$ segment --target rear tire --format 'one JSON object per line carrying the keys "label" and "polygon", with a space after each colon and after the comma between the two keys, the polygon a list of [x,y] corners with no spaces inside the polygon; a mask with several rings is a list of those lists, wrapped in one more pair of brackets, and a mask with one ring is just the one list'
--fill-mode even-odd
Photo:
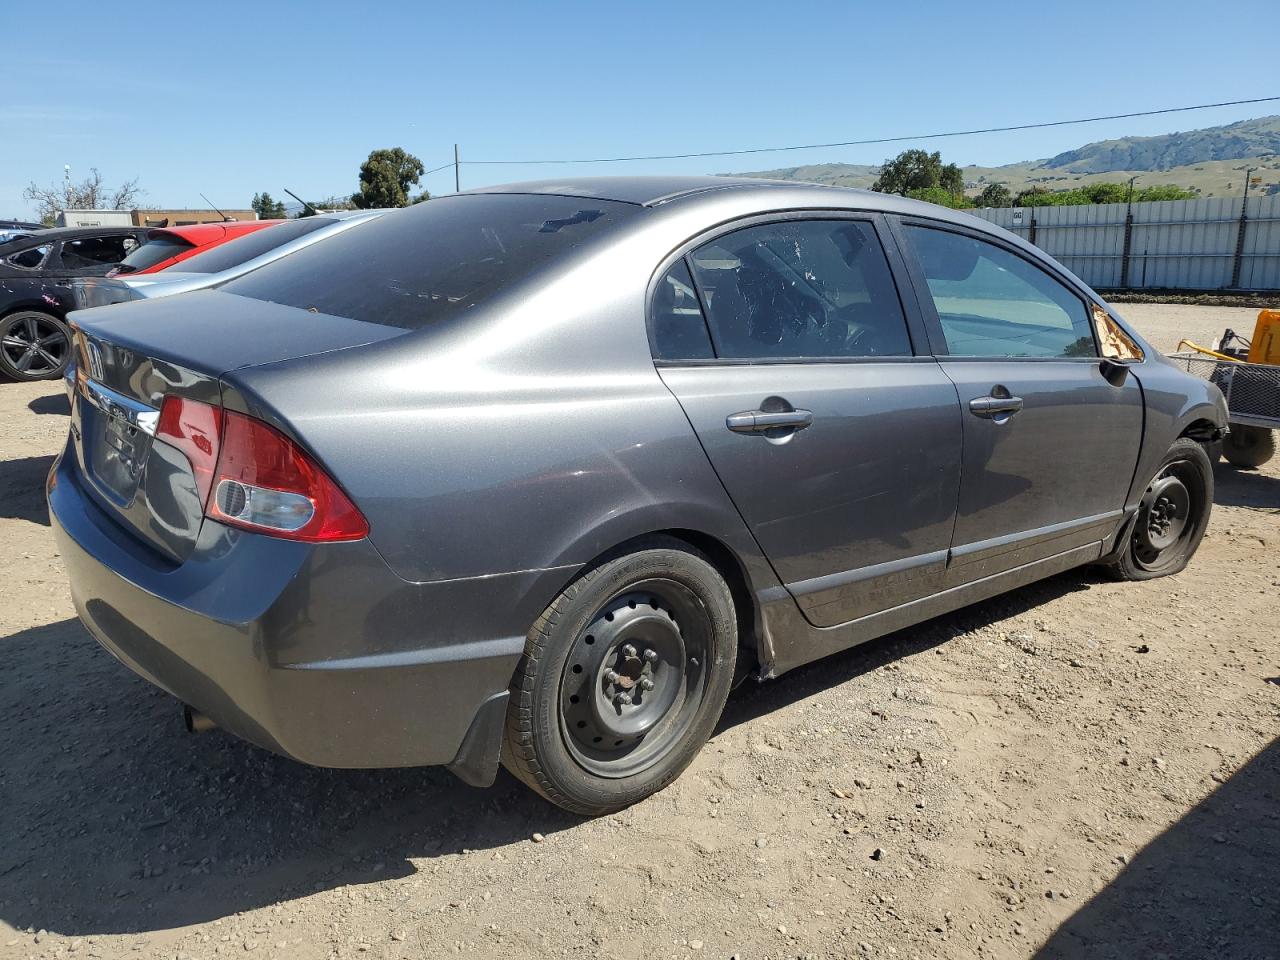
{"label": "rear tire", "polygon": [[1201,542],[1209,521],[1213,498],[1214,482],[1211,462],[1202,445],[1189,437],[1176,440],[1160,463],[1145,492],[1137,513],[1124,532],[1125,542],[1118,546],[1116,556],[1103,568],[1116,579],[1138,581],[1176,574],[1185,568]]}
{"label": "rear tire", "polygon": [[1264,465],[1274,457],[1276,450],[1274,431],[1264,428],[1236,424],[1231,426],[1230,432],[1223,442],[1222,449],[1224,458],[1235,467],[1254,468]]}
{"label": "rear tire", "polygon": [[730,588],[707,557],[675,538],[653,537],[637,544],[635,551],[603,562],[573,582],[551,603],[531,629],[512,685],[502,755],[507,770],[551,802],[576,814],[595,816],[617,811],[666,787],[690,764],[719,720],[733,679],[737,652],[737,621]]}
{"label": "rear tire", "polygon": [[12,380],[27,382],[58,378],[65,371],[71,356],[71,332],[66,323],[56,317],[42,311],[18,310],[0,319],[0,375]]}

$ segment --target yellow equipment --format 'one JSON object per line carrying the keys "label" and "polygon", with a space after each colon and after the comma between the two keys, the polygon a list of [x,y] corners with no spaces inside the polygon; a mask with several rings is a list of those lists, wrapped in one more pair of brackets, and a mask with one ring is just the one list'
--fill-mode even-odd
{"label": "yellow equipment", "polygon": [[1247,358],[1249,362],[1270,365],[1280,365],[1280,310],[1267,309],[1259,313]]}

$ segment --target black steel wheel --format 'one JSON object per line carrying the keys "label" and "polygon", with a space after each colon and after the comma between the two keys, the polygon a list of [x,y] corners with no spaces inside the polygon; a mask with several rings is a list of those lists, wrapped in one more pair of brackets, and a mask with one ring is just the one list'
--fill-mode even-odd
{"label": "black steel wheel", "polygon": [[1213,492],[1212,467],[1202,445],[1186,437],[1175,442],[1147,486],[1135,516],[1128,529],[1128,542],[1122,544],[1109,568],[1121,579],[1141,580],[1174,574],[1184,569],[1203,537],[1211,512]]}
{"label": "black steel wheel", "polygon": [[717,722],[733,678],[737,652],[736,613],[727,583],[707,558],[680,541],[654,537],[637,545],[636,551],[608,560],[575,581],[549,606],[531,632],[512,689],[503,754],[504,764],[518,777],[553,802],[573,812],[596,815],[620,809],[665,787],[691,762]]}
{"label": "black steel wheel", "polygon": [[64,322],[53,316],[42,312],[22,310],[0,319],[0,373],[13,380],[30,381],[55,378],[64,373],[71,355],[71,332]]}

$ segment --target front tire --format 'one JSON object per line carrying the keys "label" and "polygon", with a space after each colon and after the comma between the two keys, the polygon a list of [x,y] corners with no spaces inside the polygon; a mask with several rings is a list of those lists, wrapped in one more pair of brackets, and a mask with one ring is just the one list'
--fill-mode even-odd
{"label": "front tire", "polygon": [[1238,424],[1232,424],[1229,433],[1222,443],[1222,452],[1225,459],[1234,466],[1246,468],[1254,468],[1262,466],[1274,457],[1276,449],[1274,433],[1269,429]]}
{"label": "front tire", "polygon": [[733,679],[737,652],[737,620],[729,586],[707,557],[674,538],[654,537],[638,544],[634,552],[600,563],[565,589],[534,624],[512,684],[503,749],[503,764],[517,777],[554,804],[577,814],[596,816],[619,810],[665,788],[688,766],[712,732],[720,716]]}
{"label": "front tire", "polygon": [[71,357],[71,331],[61,319],[41,311],[19,310],[0,319],[0,374],[12,380],[27,382],[57,378],[63,374]]}
{"label": "front tire", "polygon": [[1201,444],[1189,438],[1177,439],[1160,463],[1145,492],[1137,513],[1123,535],[1127,538],[1105,569],[1118,579],[1137,581],[1172,575],[1184,569],[1201,542],[1209,521],[1213,499],[1214,481],[1210,460]]}

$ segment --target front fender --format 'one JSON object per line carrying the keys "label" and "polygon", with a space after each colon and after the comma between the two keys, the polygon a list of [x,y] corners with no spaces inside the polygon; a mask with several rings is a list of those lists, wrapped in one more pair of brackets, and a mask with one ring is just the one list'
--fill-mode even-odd
{"label": "front fender", "polygon": [[1140,454],[1126,505],[1130,509],[1136,508],[1146,487],[1158,464],[1175,440],[1184,435],[1206,440],[1221,436],[1227,430],[1228,412],[1222,393],[1215,385],[1178,368],[1159,356],[1131,368],[1143,391],[1145,411],[1144,429]]}

